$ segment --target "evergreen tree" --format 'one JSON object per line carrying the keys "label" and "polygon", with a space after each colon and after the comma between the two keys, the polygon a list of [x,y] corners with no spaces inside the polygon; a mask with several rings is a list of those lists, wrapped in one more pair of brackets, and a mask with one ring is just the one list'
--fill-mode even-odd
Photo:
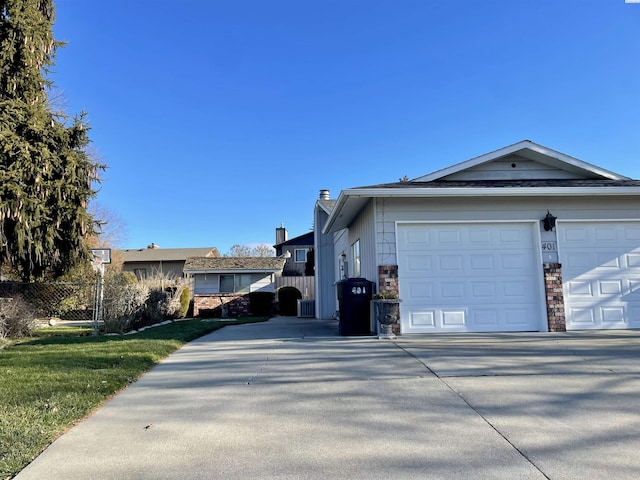
{"label": "evergreen tree", "polygon": [[86,150],[89,140],[85,112],[71,120],[61,112],[54,111],[47,96],[53,83],[47,78],[57,49],[64,45],[53,38],[54,7],[53,0],[0,0],[0,264],[10,264],[25,281],[61,275],[75,264],[87,258],[86,236],[95,231],[95,221],[87,211],[88,200],[97,194],[92,185],[98,180],[98,172],[104,167],[91,159]]}

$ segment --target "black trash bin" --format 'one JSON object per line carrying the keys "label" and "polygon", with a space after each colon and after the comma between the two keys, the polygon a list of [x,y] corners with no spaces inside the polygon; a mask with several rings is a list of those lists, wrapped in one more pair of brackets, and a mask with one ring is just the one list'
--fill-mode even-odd
{"label": "black trash bin", "polygon": [[370,304],[374,283],[363,278],[351,278],[340,281],[336,283],[339,306],[339,333],[344,336],[359,335],[371,335]]}

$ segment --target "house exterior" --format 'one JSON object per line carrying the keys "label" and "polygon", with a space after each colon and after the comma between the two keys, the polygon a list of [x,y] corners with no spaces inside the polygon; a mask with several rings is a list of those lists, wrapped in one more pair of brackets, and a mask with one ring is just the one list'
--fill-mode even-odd
{"label": "house exterior", "polygon": [[186,260],[183,273],[193,281],[194,316],[202,315],[204,311],[214,314],[227,314],[231,316],[245,316],[251,314],[249,294],[253,292],[275,292],[275,277],[281,274],[286,260],[282,257],[191,257]]}
{"label": "house exterior", "polygon": [[158,274],[173,276],[180,279],[183,275],[183,270],[185,262],[188,257],[203,257],[220,256],[216,247],[192,248],[173,248],[163,249],[152,243],[147,248],[141,249],[134,249],[120,250],[119,252],[123,260],[122,270],[133,272],[139,280],[140,279]]}
{"label": "house exterior", "polygon": [[[283,276],[313,276],[313,261],[314,231],[289,239],[287,230],[282,226],[276,229],[276,244],[273,246],[276,251],[276,257],[283,256],[286,260],[283,272]],[[309,262],[309,256],[311,256],[311,262]]]}
{"label": "house exterior", "polygon": [[374,282],[379,290],[398,290],[401,302],[399,333],[549,331],[640,328],[640,182],[526,140],[412,180],[343,190],[335,201],[320,197],[315,206],[317,291],[316,310],[318,318],[330,318],[337,309],[334,281],[347,277],[362,277]]}

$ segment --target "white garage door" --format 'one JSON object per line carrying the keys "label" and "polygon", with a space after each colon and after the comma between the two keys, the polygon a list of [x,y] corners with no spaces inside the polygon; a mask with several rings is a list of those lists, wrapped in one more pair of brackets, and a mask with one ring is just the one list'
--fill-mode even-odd
{"label": "white garage door", "polygon": [[613,329],[640,328],[640,222],[559,222],[557,227],[559,255],[562,266],[566,321],[568,329]]}
{"label": "white garage door", "polygon": [[467,223],[463,224],[398,224],[398,257],[401,304],[401,327],[403,333],[448,332],[536,331],[546,324],[545,311],[542,307],[542,268],[537,261],[533,223]]}

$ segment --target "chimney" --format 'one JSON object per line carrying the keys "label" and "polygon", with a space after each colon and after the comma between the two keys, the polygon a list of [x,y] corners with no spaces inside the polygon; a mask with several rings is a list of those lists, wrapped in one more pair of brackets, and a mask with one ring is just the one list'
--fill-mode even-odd
{"label": "chimney", "polygon": [[148,248],[146,249],[159,249],[160,247],[154,243],[152,243],[146,247]]}
{"label": "chimney", "polygon": [[321,189],[320,192],[319,199],[322,200],[329,200],[330,198],[330,191],[327,189]]}
{"label": "chimney", "polygon": [[276,229],[276,245],[286,242],[288,239],[288,233],[286,229],[282,223],[281,226],[277,228]]}

